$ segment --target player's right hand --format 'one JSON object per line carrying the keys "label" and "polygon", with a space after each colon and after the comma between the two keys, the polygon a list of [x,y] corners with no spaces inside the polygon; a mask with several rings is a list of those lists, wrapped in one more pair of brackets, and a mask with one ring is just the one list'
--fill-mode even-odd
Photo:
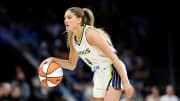
{"label": "player's right hand", "polygon": [[41,62],[41,63],[39,67],[40,68],[45,64],[49,64],[53,62],[54,61],[54,57],[49,57],[51,58],[48,58]]}

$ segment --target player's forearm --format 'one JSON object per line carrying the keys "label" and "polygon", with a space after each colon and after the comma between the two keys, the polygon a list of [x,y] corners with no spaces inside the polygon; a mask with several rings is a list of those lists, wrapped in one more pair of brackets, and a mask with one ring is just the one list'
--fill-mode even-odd
{"label": "player's forearm", "polygon": [[124,85],[124,83],[129,83],[129,81],[126,75],[126,69],[124,64],[117,58],[114,63],[114,65],[117,71],[120,75],[121,79]]}
{"label": "player's forearm", "polygon": [[60,65],[61,65],[62,68],[70,70],[74,70],[76,66],[77,65],[75,65],[71,63],[70,62],[69,60],[59,59],[55,58],[54,61],[55,62]]}
{"label": "player's forearm", "polygon": [[126,73],[124,69],[125,69],[125,68],[121,62],[120,60],[119,62],[114,64],[118,73],[120,74],[121,79],[124,85],[124,83],[129,83],[129,81],[126,75]]}

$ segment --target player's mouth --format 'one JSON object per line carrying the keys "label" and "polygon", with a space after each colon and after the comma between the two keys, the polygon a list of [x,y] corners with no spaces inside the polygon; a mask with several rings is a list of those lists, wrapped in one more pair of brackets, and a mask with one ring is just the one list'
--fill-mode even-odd
{"label": "player's mouth", "polygon": [[66,24],[65,26],[67,27],[71,25]]}

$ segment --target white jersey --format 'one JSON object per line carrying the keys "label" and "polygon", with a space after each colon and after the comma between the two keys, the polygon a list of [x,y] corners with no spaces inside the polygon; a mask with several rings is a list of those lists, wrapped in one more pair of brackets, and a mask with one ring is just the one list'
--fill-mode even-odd
{"label": "white jersey", "polygon": [[[92,71],[95,71],[97,69],[104,68],[110,66],[112,63],[111,59],[104,54],[101,50],[94,46],[91,46],[88,42],[86,38],[86,33],[85,33],[87,28],[89,27],[93,28],[93,27],[88,25],[84,25],[83,31],[80,38],[80,42],[78,42],[75,40],[75,36],[73,36],[73,45],[76,50],[78,53],[81,59],[89,66],[90,66]],[[111,47],[114,52],[116,51],[113,47],[112,45]]]}

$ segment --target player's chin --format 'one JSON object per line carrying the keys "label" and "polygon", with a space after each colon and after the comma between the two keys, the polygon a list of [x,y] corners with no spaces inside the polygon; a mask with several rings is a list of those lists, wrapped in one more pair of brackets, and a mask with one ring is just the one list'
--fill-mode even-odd
{"label": "player's chin", "polygon": [[70,28],[66,27],[66,31],[70,31]]}

